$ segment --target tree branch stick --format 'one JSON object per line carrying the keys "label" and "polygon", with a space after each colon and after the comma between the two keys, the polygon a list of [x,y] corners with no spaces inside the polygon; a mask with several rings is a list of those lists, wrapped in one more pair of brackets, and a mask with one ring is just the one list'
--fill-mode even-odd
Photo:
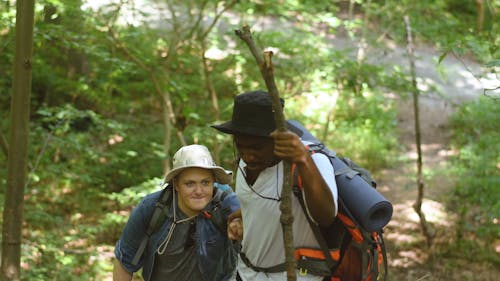
{"label": "tree branch stick", "polygon": [[[278,91],[275,83],[273,71],[272,58],[272,52],[265,52],[263,57],[253,41],[249,26],[245,25],[241,30],[234,31],[238,37],[246,43],[257,62],[262,76],[265,82],[268,91],[272,98],[276,128],[281,131],[286,131],[286,125]],[[283,231],[283,237],[285,253],[285,262],[287,270],[287,281],[296,281],[296,263],[294,256],[293,231],[292,232],[293,218],[291,210],[292,181],[291,178],[291,165],[288,161],[284,161],[284,176],[280,207],[281,213],[280,219]]]}
{"label": "tree branch stick", "polygon": [[414,110],[414,115],[415,137],[417,153],[417,182],[418,192],[417,199],[413,206],[420,218],[420,222],[423,234],[426,238],[428,248],[432,245],[433,234],[426,220],[425,215],[421,208],[423,202],[424,192],[424,185],[422,169],[423,166],[422,161],[421,138],[421,134],[419,112],[419,91],[417,85],[415,70],[415,66],[412,39],[410,20],[408,16],[404,16],[407,34],[407,51],[409,60],[411,77],[412,77],[412,91]]}

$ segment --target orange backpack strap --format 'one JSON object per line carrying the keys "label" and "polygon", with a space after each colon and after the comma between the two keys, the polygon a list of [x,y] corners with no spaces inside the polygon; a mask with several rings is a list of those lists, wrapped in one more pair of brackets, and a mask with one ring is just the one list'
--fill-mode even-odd
{"label": "orange backpack strap", "polygon": [[338,259],[334,260],[334,258],[330,252],[326,241],[323,236],[319,227],[316,223],[314,223],[308,214],[305,204],[302,192],[299,188],[294,186],[293,191],[299,202],[303,210],[316,239],[321,247],[322,255],[325,259],[326,265],[331,271],[329,275],[334,272],[338,265],[338,261],[342,255],[339,251],[338,255]]}

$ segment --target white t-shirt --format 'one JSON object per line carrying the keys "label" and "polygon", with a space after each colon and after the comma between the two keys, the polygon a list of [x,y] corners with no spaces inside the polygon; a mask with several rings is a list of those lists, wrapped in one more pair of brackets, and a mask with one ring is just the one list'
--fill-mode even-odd
{"label": "white t-shirt", "polygon": [[[240,201],[244,226],[244,232],[242,244],[242,250],[253,265],[260,267],[271,267],[285,262],[285,257],[282,230],[280,220],[281,212],[279,208],[280,202],[275,200],[261,198],[261,196],[279,199],[281,194],[283,178],[283,162],[262,171],[253,185],[249,187],[242,173],[246,164],[241,159],[236,177],[236,193]],[[292,195],[293,233],[295,247],[320,247],[310,227],[305,214],[296,196]],[[333,168],[325,155],[318,153],[312,154],[312,158],[330,189],[335,203],[335,214],[337,210],[337,201],[338,195]],[[238,271],[243,281],[264,281],[271,280],[275,281],[286,280],[286,272],[272,273],[256,272],[246,266],[240,257],[238,264]],[[307,275],[301,275],[297,273],[297,281],[323,280],[321,276]]]}

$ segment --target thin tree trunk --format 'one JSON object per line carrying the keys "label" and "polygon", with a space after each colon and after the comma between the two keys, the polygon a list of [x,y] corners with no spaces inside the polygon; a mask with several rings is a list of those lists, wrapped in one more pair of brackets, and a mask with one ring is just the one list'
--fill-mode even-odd
{"label": "thin tree trunk", "polygon": [[7,185],[4,205],[3,218],[1,280],[17,281],[21,279],[20,268],[24,197],[24,192],[26,181],[30,102],[32,69],[33,36],[34,20],[34,0],[18,0],[16,4],[15,50],[13,72],[13,89],[11,103],[11,119],[9,139],[10,147],[8,161]]}
{"label": "thin tree trunk", "polygon": [[331,103],[331,107],[327,114],[325,125],[323,133],[323,140],[322,138],[323,143],[328,143],[329,135],[329,130],[330,125],[335,119],[336,110],[337,102],[339,96],[343,91],[343,85],[341,81],[337,79],[336,84],[337,88],[335,93],[333,93],[334,97],[334,102]]}
{"label": "thin tree trunk", "polygon": [[[293,231],[292,232],[293,218],[291,207],[292,185],[291,172],[291,163],[284,161],[284,171],[284,175],[283,186],[281,194],[281,202],[280,204],[281,216],[280,220],[282,225],[285,254],[285,261],[287,272],[287,281],[296,281],[296,262],[294,256]],[[286,131],[286,125],[282,107],[280,101],[279,94],[274,80],[272,60],[272,52],[265,52],[263,57],[259,52],[253,40],[249,26],[245,26],[240,30],[235,30],[238,37],[247,44],[252,54],[256,60],[272,100],[275,117],[276,128],[281,131]]]}
{"label": "thin tree trunk", "polygon": [[8,157],[8,143],[4,135],[0,131],[0,146],[2,150],[2,151],[6,157],[7,159]]}
{"label": "thin tree trunk", "polygon": [[355,0],[349,0],[348,11],[348,18],[350,21],[354,20],[354,12]]}
{"label": "thin tree trunk", "polygon": [[430,226],[427,222],[424,213],[421,208],[422,206],[424,195],[424,185],[422,169],[423,166],[422,161],[421,138],[421,134],[419,112],[419,92],[417,86],[413,48],[411,28],[409,16],[405,16],[404,18],[406,26],[407,36],[407,50],[409,59],[411,78],[412,76],[412,94],[413,98],[414,114],[415,138],[417,153],[417,182],[418,192],[417,199],[413,206],[420,219],[420,222],[423,233],[426,238],[428,248],[432,245],[433,234]]}
{"label": "thin tree trunk", "polygon": [[356,82],[355,89],[357,94],[360,94],[362,90],[362,81],[361,70],[365,60],[366,56],[366,52],[367,46],[366,40],[367,35],[369,18],[370,14],[370,7],[371,1],[367,0],[366,4],[364,5],[365,9],[361,37],[358,44],[357,59],[357,63]]}
{"label": "thin tree trunk", "polygon": [[165,175],[171,169],[170,164],[170,158],[171,158],[169,153],[171,141],[171,130],[172,124],[171,126],[169,115],[167,110],[166,107],[162,107],[162,114],[165,131],[164,129],[164,139],[163,150],[165,155],[165,159],[163,161],[163,171]]}
{"label": "thin tree trunk", "polygon": [[[214,116],[214,120],[219,121],[220,119],[220,112],[217,93],[211,79],[211,72],[210,68],[209,63],[205,55],[207,47],[206,46],[206,39],[215,26],[218,21],[223,14],[232,7],[239,1],[235,0],[229,2],[219,11],[216,6],[215,16],[211,23],[201,35],[198,40],[201,42],[201,56],[203,65],[204,75],[204,80],[206,88],[209,93],[211,99]],[[213,155],[216,163],[221,163],[220,158],[220,150],[224,147],[220,145],[216,133],[213,140]]]}
{"label": "thin tree trunk", "polygon": [[484,1],[486,0],[476,0],[477,19],[477,32],[481,32],[483,30],[485,14],[485,5]]}
{"label": "thin tree trunk", "polygon": [[[215,120],[220,121],[220,111],[218,101],[218,97],[215,89],[212,82],[211,77],[211,73],[208,60],[205,55],[206,51],[206,47],[205,38],[202,38],[201,47],[201,56],[203,65],[203,69],[205,86],[211,98],[213,114]],[[213,141],[213,154],[216,163],[220,163],[220,153],[219,143],[217,139],[217,135],[215,135]]]}
{"label": "thin tree trunk", "polygon": [[[137,65],[142,69],[148,73],[156,93],[161,99],[163,103],[163,118],[165,131],[164,138],[164,152],[168,155],[170,149],[171,137],[170,138],[173,127],[175,130],[176,134],[182,147],[187,144],[183,134],[176,126],[176,115],[173,109],[169,91],[163,91],[158,78],[154,70],[150,68],[137,57],[123,44],[119,40],[117,35],[114,31],[111,26],[108,25],[110,37],[114,40],[116,47],[120,50]],[[164,171],[168,171],[170,167],[168,156],[164,163]]]}

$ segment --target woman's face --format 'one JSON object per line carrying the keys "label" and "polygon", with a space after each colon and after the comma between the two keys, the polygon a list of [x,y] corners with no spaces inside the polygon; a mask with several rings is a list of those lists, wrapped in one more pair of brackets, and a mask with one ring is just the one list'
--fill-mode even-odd
{"label": "woman's face", "polygon": [[178,205],[180,210],[189,217],[196,215],[205,208],[212,198],[214,187],[214,176],[211,170],[200,168],[188,168],[175,177],[174,183],[174,187],[178,194]]}

